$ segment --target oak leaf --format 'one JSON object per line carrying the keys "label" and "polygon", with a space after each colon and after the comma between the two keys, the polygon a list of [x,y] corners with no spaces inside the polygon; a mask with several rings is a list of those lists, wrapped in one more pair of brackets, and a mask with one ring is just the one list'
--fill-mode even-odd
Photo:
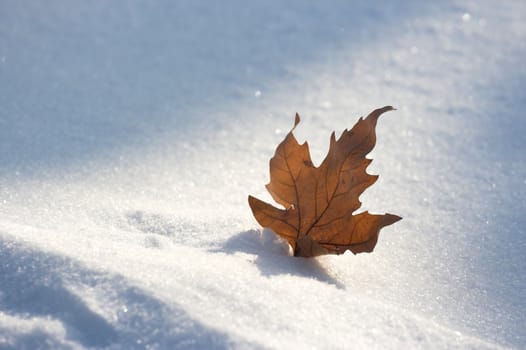
{"label": "oak leaf", "polygon": [[365,119],[361,118],[350,131],[346,129],[337,141],[334,131],[331,136],[328,154],[319,167],[313,166],[307,142],[300,145],[292,133],[300,121],[300,116],[296,114],[294,126],[277,148],[275,154],[270,161],[270,182],[265,186],[275,201],[286,209],[279,209],[250,195],[248,201],[254,215],[261,226],[271,229],[290,244],[293,250],[294,256],[311,257],[326,254],[341,254],[348,250],[354,253],[372,252],[377,242],[380,229],[398,221],[402,218],[392,214],[376,215],[365,212],[352,215],[362,205],[358,197],[377,180],[378,176],[367,174],[366,169],[372,160],[365,157],[374,147],[376,142],[375,128],[380,114],[395,109],[389,105],[370,113]]}

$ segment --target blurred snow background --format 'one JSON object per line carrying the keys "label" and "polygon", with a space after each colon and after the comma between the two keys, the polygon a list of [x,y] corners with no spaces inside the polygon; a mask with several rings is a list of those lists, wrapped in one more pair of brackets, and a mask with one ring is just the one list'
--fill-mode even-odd
{"label": "blurred snow background", "polygon": [[[101,1],[0,1],[0,349],[60,349],[285,348],[524,348],[526,344],[526,53],[525,1],[383,1],[274,1],[128,1],[124,3]],[[369,172],[382,175],[362,198],[366,210],[399,214],[405,219],[383,230],[374,254],[333,256],[307,260],[287,256],[287,248],[268,231],[260,231],[246,203],[248,193],[270,200],[263,187],[268,180],[268,159],[291,126],[296,111],[303,117],[296,138],[309,140],[314,159],[320,162],[327,150],[330,132],[352,127],[358,117],[389,103],[399,109],[379,120],[377,145]]]}

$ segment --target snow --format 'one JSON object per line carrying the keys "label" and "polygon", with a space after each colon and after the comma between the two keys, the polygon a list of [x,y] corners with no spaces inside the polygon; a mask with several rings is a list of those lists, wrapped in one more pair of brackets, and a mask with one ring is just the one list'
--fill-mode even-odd
{"label": "snow", "polygon": [[[0,349],[316,348],[526,348],[526,116],[526,3],[519,1],[372,2],[368,1],[290,2],[193,1],[117,2],[48,1],[44,3],[5,0],[0,3]],[[399,214],[403,220],[383,230],[374,253],[302,259],[288,256],[288,247],[255,222],[247,205],[247,194],[271,201],[263,185],[268,182],[268,160],[292,124],[296,111],[303,117],[295,136],[309,140],[313,157],[318,164],[328,149],[329,134],[352,126],[358,117],[387,104],[398,108],[378,121],[378,140],[369,171],[382,176],[361,198],[366,210]]]}

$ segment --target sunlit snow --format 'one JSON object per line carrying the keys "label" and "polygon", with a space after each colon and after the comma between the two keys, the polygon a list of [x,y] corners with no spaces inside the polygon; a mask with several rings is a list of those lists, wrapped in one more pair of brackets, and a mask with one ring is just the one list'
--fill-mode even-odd
{"label": "sunlit snow", "polygon": [[[250,1],[125,1],[57,1],[33,2],[6,0],[0,2],[0,349],[38,349],[314,348],[487,349],[526,348],[526,2],[520,1]],[[331,256],[309,259],[290,257],[288,247],[256,223],[247,204],[248,193],[271,202],[266,189],[269,159],[299,113],[303,119],[295,133],[300,142],[308,139],[315,164],[327,153],[330,133],[352,127],[358,117],[386,104],[398,109],[382,117],[377,128],[378,139],[369,173],[380,174],[380,180],[361,197],[365,210],[401,215],[403,220],[383,230],[374,254]]]}

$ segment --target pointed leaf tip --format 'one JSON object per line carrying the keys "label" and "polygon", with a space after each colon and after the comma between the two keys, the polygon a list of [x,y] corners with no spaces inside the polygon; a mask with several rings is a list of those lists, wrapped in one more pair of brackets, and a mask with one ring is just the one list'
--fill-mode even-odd
{"label": "pointed leaf tip", "polygon": [[300,121],[300,117],[298,113],[296,113],[295,117],[294,128],[298,125]]}
{"label": "pointed leaf tip", "polygon": [[397,215],[386,213],[384,217],[384,226],[387,226],[395,223],[401,220],[403,218]]}
{"label": "pointed leaf tip", "polygon": [[390,106],[384,106],[384,107],[373,110],[365,119],[369,119],[376,121],[380,116],[386,112],[394,110],[396,110],[394,107]]}

